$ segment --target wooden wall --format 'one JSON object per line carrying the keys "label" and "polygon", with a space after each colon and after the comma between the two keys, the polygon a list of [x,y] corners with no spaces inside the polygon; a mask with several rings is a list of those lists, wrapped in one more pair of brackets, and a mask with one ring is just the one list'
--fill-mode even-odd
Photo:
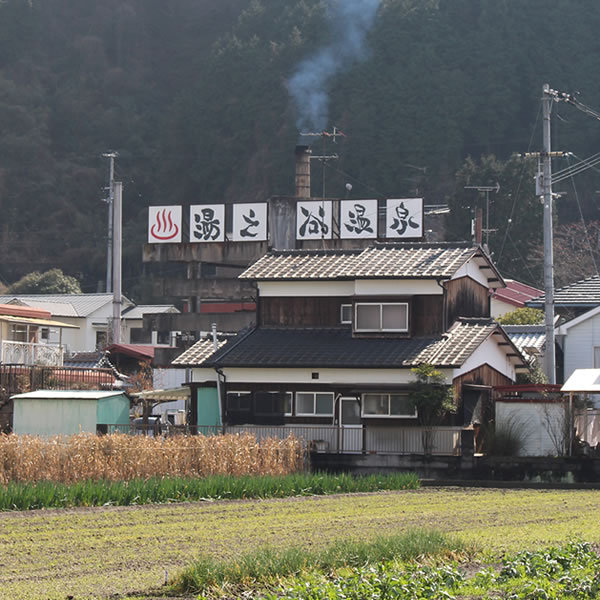
{"label": "wooden wall", "polygon": [[368,297],[355,298],[349,297],[260,297],[258,309],[258,321],[260,326],[271,327],[340,327],[340,308],[342,304],[350,304],[357,299],[363,302],[393,302],[397,301],[409,303],[409,324],[411,335],[416,336],[423,336],[436,335],[443,332],[443,296],[415,296],[411,298],[386,298]]}
{"label": "wooden wall", "polygon": [[485,364],[456,378],[453,383],[455,398],[461,398],[463,390],[463,385],[467,383],[479,385],[493,386],[511,385],[513,381],[489,365]]}
{"label": "wooden wall", "polygon": [[260,326],[271,327],[336,327],[340,325],[340,305],[352,302],[348,297],[260,297],[258,307],[258,322]]}
{"label": "wooden wall", "polygon": [[448,281],[446,284],[447,308],[447,327],[450,327],[455,320],[459,317],[490,317],[490,309],[489,292],[488,288],[468,277],[463,277],[458,279]]}

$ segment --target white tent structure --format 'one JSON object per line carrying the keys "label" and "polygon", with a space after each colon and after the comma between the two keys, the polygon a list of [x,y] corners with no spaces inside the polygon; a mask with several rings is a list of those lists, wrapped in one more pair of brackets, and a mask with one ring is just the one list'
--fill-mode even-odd
{"label": "white tent structure", "polygon": [[[585,400],[591,394],[600,394],[600,369],[576,369],[561,388],[561,392],[569,394],[569,414],[573,416],[573,402],[575,394],[583,394]],[[570,430],[570,449],[572,445],[573,423],[571,423]],[[585,429],[588,430],[588,419],[586,419]],[[593,422],[591,427],[596,428]]]}

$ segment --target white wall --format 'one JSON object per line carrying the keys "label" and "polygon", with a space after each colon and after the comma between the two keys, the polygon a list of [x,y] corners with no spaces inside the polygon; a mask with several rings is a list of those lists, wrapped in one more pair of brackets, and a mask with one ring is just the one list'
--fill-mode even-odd
{"label": "white wall", "polygon": [[452,279],[457,279],[464,276],[467,276],[484,286],[489,287],[488,279],[486,273],[495,273],[488,269],[482,270],[474,259],[471,259],[461,266],[452,277]]}
{"label": "white wall", "polygon": [[[321,369],[316,367],[312,369],[290,368],[224,368],[228,384],[240,382],[309,384],[317,385],[321,383],[326,384],[354,384],[358,385],[365,384],[371,385],[406,384],[413,382],[416,378],[409,368],[403,369]],[[214,369],[193,369],[192,381],[196,382],[215,381],[216,375]],[[441,369],[449,385],[453,378],[453,371],[449,369]],[[312,379],[312,372],[319,372],[319,379]]]}
{"label": "white wall", "polygon": [[442,287],[433,279],[358,279],[354,281],[298,281],[276,282],[258,282],[260,295],[264,297],[293,297],[316,296],[320,297],[365,295],[369,296],[398,295],[441,295],[443,291]]}
{"label": "white wall", "polygon": [[[504,341],[503,337],[491,335],[480,345],[456,372],[455,377],[468,372],[486,363],[512,380],[516,380],[516,373],[515,368],[511,359],[507,357],[506,352],[513,352],[512,346],[499,346],[496,338],[500,341]],[[501,348],[506,348],[506,351]]]}
{"label": "white wall", "polygon": [[496,318],[502,316],[507,313],[512,312],[518,308],[518,307],[498,299],[493,296],[491,298],[491,317]]}
{"label": "white wall", "polygon": [[558,403],[508,402],[496,401],[496,427],[513,427],[515,431],[520,432],[523,442],[520,456],[553,456],[558,455],[557,445],[561,437],[565,414],[564,406]]}
{"label": "white wall", "polygon": [[564,377],[565,381],[573,372],[576,368],[595,368],[594,361],[594,347],[600,347],[600,313],[588,319],[570,327],[567,331],[563,341],[564,363]]}

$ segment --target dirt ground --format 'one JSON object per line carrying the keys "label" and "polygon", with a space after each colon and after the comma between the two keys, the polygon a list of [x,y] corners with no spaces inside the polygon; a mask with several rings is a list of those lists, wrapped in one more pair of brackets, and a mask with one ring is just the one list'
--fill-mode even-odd
{"label": "dirt ground", "polygon": [[366,494],[261,500],[185,503],[179,504],[0,513],[0,600],[112,598],[136,595],[141,598],[157,597],[166,575],[169,579],[202,552],[225,557],[261,546],[320,545],[339,537],[366,538],[416,527],[436,528],[452,533],[483,550],[497,553],[560,543],[576,537],[591,542],[600,542],[600,523],[596,517],[600,510],[600,491],[497,490],[493,489],[426,488],[421,490]]}

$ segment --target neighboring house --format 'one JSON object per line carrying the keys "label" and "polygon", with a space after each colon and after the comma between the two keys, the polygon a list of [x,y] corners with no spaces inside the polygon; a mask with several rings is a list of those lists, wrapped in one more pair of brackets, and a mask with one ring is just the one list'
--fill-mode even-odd
{"label": "neighboring house", "polygon": [[239,277],[257,284],[257,326],[237,335],[214,352],[209,340],[200,341],[174,361],[173,366],[192,367],[192,386],[191,422],[200,426],[259,427],[261,434],[283,435],[291,431],[315,442],[322,449],[346,452],[406,453],[423,451],[425,442],[410,392],[416,375],[410,369],[426,362],[437,367],[454,390],[458,409],[452,428],[438,430],[434,445],[436,453],[455,454],[462,426],[471,424],[474,414],[490,395],[491,386],[513,383],[518,369],[527,369],[525,360],[503,330],[490,317],[489,291],[504,286],[503,280],[481,247],[458,243],[376,243],[362,250],[312,251],[272,251],[252,265]]}
{"label": "neighboring house", "polygon": [[123,329],[124,335],[123,340],[132,344],[173,345],[173,339],[174,332],[168,331],[164,332],[160,331],[151,331],[144,328],[143,315],[170,315],[181,313],[174,305],[133,305],[122,311]]}
{"label": "neighboring house", "polygon": [[[62,366],[64,353],[63,332],[65,337],[72,331],[77,329],[77,326],[51,319],[51,312],[42,309],[4,304],[0,304],[0,364],[54,366]],[[50,331],[56,331],[56,339],[51,340]]]}
{"label": "neighboring house", "polygon": [[[112,294],[46,294],[8,295],[0,296],[0,303],[4,303],[42,309],[49,312],[52,317],[76,328],[63,333],[62,343],[67,353],[90,351],[103,347],[107,344],[113,315]],[[129,343],[132,337],[139,338],[143,321],[141,315],[155,311],[159,313],[178,311],[175,307],[162,305],[155,306],[145,305],[137,307],[123,295],[122,300],[122,323],[121,334],[123,343]],[[58,344],[60,331],[56,328],[50,327],[48,342]],[[168,338],[164,344],[170,344]]]}
{"label": "neighboring house", "polygon": [[526,302],[541,295],[543,291],[533,287],[511,279],[505,279],[506,287],[494,290],[491,297],[491,317],[496,318],[520,308],[524,307]]}
{"label": "neighboring house", "polygon": [[545,325],[501,325],[515,345],[532,366],[538,367],[543,369],[544,364],[545,344]]}
{"label": "neighboring house", "polygon": [[585,369],[600,368],[600,304],[594,308],[585,312],[561,325],[556,330],[557,338],[563,350],[564,360],[564,376],[566,381],[576,369]]}
{"label": "neighboring house", "polygon": [[[563,357],[563,377],[556,380],[560,381],[567,380],[577,368],[600,368],[600,276],[594,276],[573,283],[558,289],[554,293],[554,304],[556,312],[568,320],[556,328],[556,336],[557,346],[561,349]],[[542,295],[527,302],[528,306],[543,309],[546,296]]]}

